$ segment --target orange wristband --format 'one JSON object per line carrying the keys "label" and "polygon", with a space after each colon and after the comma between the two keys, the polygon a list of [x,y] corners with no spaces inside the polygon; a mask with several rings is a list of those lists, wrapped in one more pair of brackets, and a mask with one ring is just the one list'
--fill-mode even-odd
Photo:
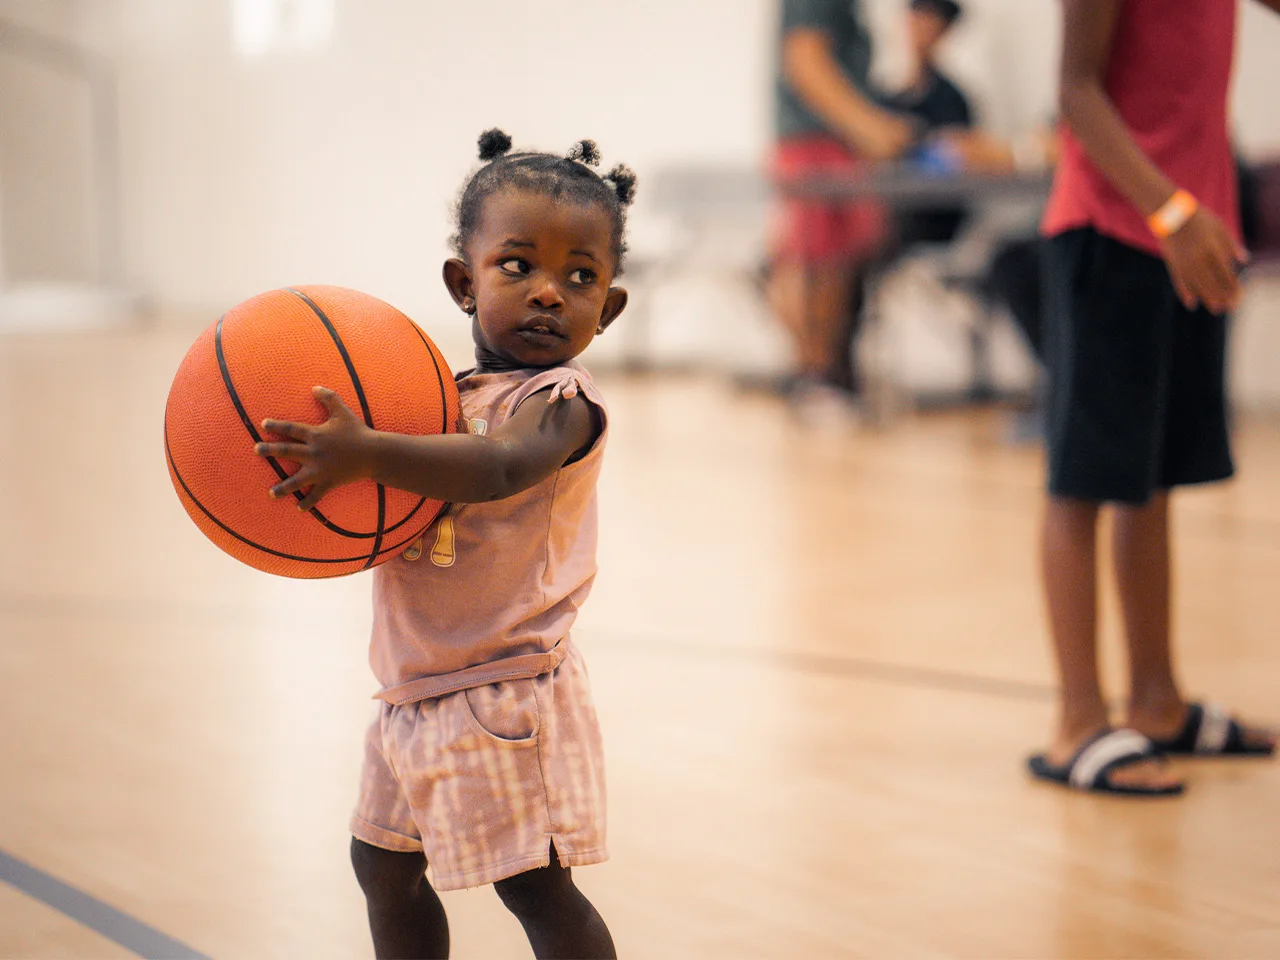
{"label": "orange wristband", "polygon": [[1153,234],[1159,239],[1165,239],[1176,233],[1188,222],[1198,209],[1199,205],[1195,197],[1183,189],[1178,189],[1164,205],[1148,218],[1147,222]]}

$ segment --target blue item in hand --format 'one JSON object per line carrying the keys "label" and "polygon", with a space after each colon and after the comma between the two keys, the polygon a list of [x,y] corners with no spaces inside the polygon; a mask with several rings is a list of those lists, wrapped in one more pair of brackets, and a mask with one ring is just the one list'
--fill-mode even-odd
{"label": "blue item in hand", "polygon": [[956,150],[949,145],[939,141],[934,141],[923,144],[910,154],[908,158],[923,173],[936,176],[948,176],[958,173],[961,169],[961,158]]}

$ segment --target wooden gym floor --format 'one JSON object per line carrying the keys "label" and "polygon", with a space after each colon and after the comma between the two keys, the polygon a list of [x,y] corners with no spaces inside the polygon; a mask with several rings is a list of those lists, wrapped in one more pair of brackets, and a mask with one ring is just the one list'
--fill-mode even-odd
{"label": "wooden gym floor", "polygon": [[[1023,755],[1041,743],[1052,718],[1051,674],[1033,562],[1041,465],[1035,450],[1004,445],[999,415],[961,414],[912,419],[883,434],[814,438],[797,432],[777,403],[696,380],[606,381],[615,430],[602,485],[601,576],[577,631],[592,671],[609,761],[612,862],[576,874],[611,926],[623,956],[665,958],[895,957],[1280,957],[1280,766],[1265,761],[1185,765],[1192,787],[1183,800],[1129,803],[1074,796],[1026,782]],[[371,954],[360,895],[348,868],[346,826],[374,684],[365,663],[369,578],[293,583],[244,569],[206,544],[169,488],[160,439],[167,382],[196,331],[0,338],[0,778],[0,851],[210,957],[348,958]],[[1183,497],[1177,512],[1178,625],[1188,686],[1259,718],[1280,719],[1280,423],[1246,419],[1240,428],[1240,481]],[[0,957],[117,957],[132,953],[21,891],[0,883]],[[457,958],[528,956],[522,933],[489,889],[447,895]],[[1114,689],[1122,688],[1112,599],[1106,637]]]}

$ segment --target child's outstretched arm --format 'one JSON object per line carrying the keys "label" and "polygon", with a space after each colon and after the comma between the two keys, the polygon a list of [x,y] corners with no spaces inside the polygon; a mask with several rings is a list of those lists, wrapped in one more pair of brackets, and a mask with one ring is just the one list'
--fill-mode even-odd
{"label": "child's outstretched arm", "polygon": [[551,388],[532,395],[490,437],[461,434],[414,436],[372,430],[332,391],[318,386],[313,392],[331,416],[318,426],[271,420],[263,421],[263,429],[288,440],[256,444],[255,452],[261,456],[295,461],[302,465],[292,476],[270,488],[276,498],[307,490],[298,507],[306,512],[335,487],[365,478],[432,499],[456,503],[492,501],[509,497],[544,480],[577,454],[589,448],[604,427],[599,411],[580,393],[550,401]]}

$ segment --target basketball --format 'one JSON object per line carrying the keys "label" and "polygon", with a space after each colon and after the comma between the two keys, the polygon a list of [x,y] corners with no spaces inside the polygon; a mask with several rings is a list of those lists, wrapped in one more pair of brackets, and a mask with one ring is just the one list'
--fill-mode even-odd
{"label": "basketball", "polygon": [[291,578],[330,578],[368,569],[397,555],[413,542],[439,513],[444,504],[364,479],[334,489],[306,514],[296,507],[301,493],[275,500],[268,489],[297,470],[297,463],[257,456],[253,446],[265,438],[259,425],[267,418],[313,424],[323,423],[329,415],[311,392],[316,385],[331,388],[371,429],[417,435],[452,433],[458,428],[459,396],[452,375],[436,346],[410,319],[390,305],[358,291],[332,286],[307,286],[269,291],[234,307],[199,337],[180,365],[168,394],[164,427],[166,460],[176,493],[196,526],[221,550],[256,569]]}

